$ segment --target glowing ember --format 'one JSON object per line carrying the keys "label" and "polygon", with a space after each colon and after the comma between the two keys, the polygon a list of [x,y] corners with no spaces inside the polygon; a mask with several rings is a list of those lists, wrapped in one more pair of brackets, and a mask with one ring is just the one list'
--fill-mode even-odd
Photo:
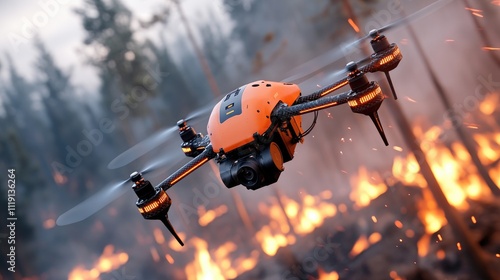
{"label": "glowing ember", "polygon": [[394,224],[395,224],[396,227],[400,229],[403,228],[403,223],[401,221],[397,220],[396,220]]}
{"label": "glowing ember", "polygon": [[350,17],[348,20],[348,22],[357,34],[358,32],[359,34],[360,30],[359,28],[356,24]]}
{"label": "glowing ember", "polygon": [[457,244],[457,248],[460,252],[462,249],[460,242],[457,242],[456,246]]}
{"label": "glowing ember", "polygon": [[339,278],[339,274],[335,271],[329,272],[331,273],[326,273],[324,270],[320,269],[318,269],[318,280],[338,280]]}
{"label": "glowing ember", "polygon": [[55,220],[53,219],[48,219],[44,221],[43,226],[46,229],[50,229],[54,227],[55,225]]}
{"label": "glowing ember", "polygon": [[475,225],[477,222],[475,216],[471,216],[471,220]]}
{"label": "glowing ember", "polygon": [[95,263],[93,268],[88,270],[81,266],[75,267],[70,273],[68,277],[69,280],[97,280],[102,273],[107,273],[117,269],[128,261],[128,254],[123,252],[114,254],[114,245],[108,245],[104,248],[103,253]]}

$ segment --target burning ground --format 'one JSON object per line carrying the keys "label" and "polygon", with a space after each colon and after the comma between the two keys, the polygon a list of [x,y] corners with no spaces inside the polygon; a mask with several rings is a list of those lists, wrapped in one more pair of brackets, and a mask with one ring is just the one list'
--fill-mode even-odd
{"label": "burning ground", "polygon": [[[444,194],[470,232],[473,243],[480,247],[484,265],[500,276],[500,201],[486,181],[461,138],[456,135],[454,124],[458,123],[473,141],[480,162],[495,185],[500,185],[500,81],[498,60],[500,43],[494,36],[500,13],[499,1],[486,1],[470,4],[466,1],[454,1],[448,6],[425,19],[414,22],[419,38],[412,38],[404,27],[386,35],[401,47],[404,58],[400,66],[391,74],[400,98],[398,102],[411,122],[412,131],[424,157],[414,156],[387,104],[382,105],[381,117],[391,145],[384,147],[367,117],[353,115],[348,108],[338,108],[321,112],[318,125],[305,143],[297,148],[296,158],[285,166],[286,170],[276,184],[254,192],[237,187],[228,191],[220,182],[214,166],[208,165],[172,189],[173,206],[169,217],[187,245],[181,248],[160,223],[144,221],[135,210],[133,194],[129,194],[84,223],[64,228],[54,226],[58,211],[41,211],[29,218],[43,229],[36,237],[52,244],[66,244],[49,257],[37,252],[37,261],[49,268],[44,274],[28,272],[32,276],[18,279],[300,279],[481,279],[476,264],[471,262],[464,244],[431,191],[420,163],[425,159]],[[287,48],[273,60],[274,68],[264,68],[261,73],[287,69],[298,46],[286,43]],[[371,19],[382,18],[386,3],[370,4],[363,3],[353,11],[358,14],[372,8]],[[364,32],[370,21],[347,17],[344,23],[351,33]],[[452,102],[453,110],[442,106],[432,79],[437,79]],[[422,45],[436,74],[429,73],[416,47],[417,40]],[[321,75],[303,84],[304,92],[325,85]],[[409,12],[421,8],[424,3],[404,2]],[[65,177],[55,173],[55,181],[64,186]],[[392,21],[402,15],[390,15],[383,21]],[[261,55],[274,52],[265,48]],[[41,202],[33,209],[44,209]],[[383,78],[371,74],[370,79]],[[156,183],[160,177],[150,179]]]}

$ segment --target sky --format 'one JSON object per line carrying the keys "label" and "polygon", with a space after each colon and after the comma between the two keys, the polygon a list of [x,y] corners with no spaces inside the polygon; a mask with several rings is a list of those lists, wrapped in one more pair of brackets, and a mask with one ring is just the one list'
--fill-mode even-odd
{"label": "sky", "polygon": [[[99,84],[95,69],[85,63],[86,59],[82,49],[82,43],[85,36],[80,17],[73,11],[84,6],[84,0],[7,0],[0,3],[0,60],[4,61],[7,54],[11,56],[18,69],[28,78],[36,78],[33,68],[37,54],[33,47],[35,36],[39,36],[53,55],[57,64],[67,70],[77,71],[78,75],[72,75],[73,83],[79,87],[83,87],[86,91],[94,91]],[[210,1],[182,0],[182,6],[187,16],[194,26],[215,18],[208,18],[207,10],[214,14],[216,20],[223,21],[228,20],[223,11],[221,0]],[[145,1],[127,0],[121,0],[133,12],[137,19],[147,21],[153,12],[165,6],[166,0],[149,0]],[[174,41],[186,30],[177,28],[177,14],[173,13],[169,26],[172,30],[166,39],[168,44]],[[153,40],[158,38],[160,25],[147,32],[139,33],[136,38],[140,40],[146,37]],[[132,25],[137,27],[137,21]],[[222,25],[228,27],[227,23]]]}

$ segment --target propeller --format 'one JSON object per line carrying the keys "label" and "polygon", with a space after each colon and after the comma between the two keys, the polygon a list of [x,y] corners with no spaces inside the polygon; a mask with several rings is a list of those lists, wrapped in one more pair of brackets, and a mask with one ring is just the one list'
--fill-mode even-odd
{"label": "propeller", "polygon": [[[368,34],[352,42],[345,45],[339,49],[333,49],[293,69],[290,73],[296,73],[290,75],[282,81],[286,82],[300,83],[326,70],[344,57],[354,47],[356,47],[366,40],[370,38],[370,34]],[[451,0],[439,0],[429,5],[412,14],[397,20],[389,24],[376,30],[380,33],[388,31],[432,13],[453,1]],[[366,58],[357,63],[361,65],[363,60],[370,60]]]}
{"label": "propeller", "polygon": [[[124,166],[128,164],[154,149],[162,144],[166,142],[172,137],[174,132],[179,130],[179,126],[175,125],[170,127],[165,128],[155,133],[146,139],[138,143],[113,159],[107,166],[110,169],[116,169]],[[212,110],[214,106],[213,101],[207,105],[193,112],[187,116],[184,120],[189,121],[195,120],[200,118]]]}
{"label": "propeller", "polygon": [[[71,224],[84,220],[97,212],[112,202],[124,195],[129,189],[126,185],[132,181],[129,177],[127,180],[110,184],[105,187],[100,191],[95,194],[69,210],[58,217],[56,224],[60,226]],[[172,161],[170,157],[166,157],[158,160],[150,164],[139,173],[144,175],[156,171],[167,163]]]}

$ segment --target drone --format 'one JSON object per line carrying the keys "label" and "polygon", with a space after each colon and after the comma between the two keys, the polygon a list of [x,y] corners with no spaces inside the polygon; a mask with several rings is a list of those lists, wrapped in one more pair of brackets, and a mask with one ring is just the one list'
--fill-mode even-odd
{"label": "drone", "polygon": [[[352,112],[369,116],[386,146],[388,142],[377,112],[386,97],[377,82],[368,80],[367,73],[385,72],[394,99],[398,99],[389,73],[398,66],[403,57],[397,44],[391,43],[382,32],[400,24],[429,10],[438,3],[447,1],[439,1],[410,16],[385,27],[370,31],[368,35],[357,41],[369,39],[373,54],[361,61],[348,63],[343,71],[346,75],[339,80],[308,95],[302,95],[301,90],[297,84],[286,82],[276,82],[261,80],[244,85],[225,95],[213,108],[207,124],[207,135],[197,133],[193,127],[188,124],[189,118],[179,120],[174,128],[170,128],[166,132],[177,131],[182,141],[181,151],[192,159],[155,186],[143,177],[155,168],[147,168],[140,172],[133,172],[127,180],[116,185],[106,192],[117,196],[125,191],[117,188],[132,182],[132,188],[138,198],[136,205],[143,218],[150,220],[159,220],[163,223],[180,245],[185,245],[169,221],[168,214],[172,201],[167,191],[186,177],[212,159],[218,165],[221,179],[227,189],[241,185],[252,191],[276,183],[284,169],[284,163],[293,160],[296,147],[313,130],[318,111],[347,103]],[[84,219],[101,209],[110,202],[99,198],[95,200],[87,200],[61,215],[57,221],[58,225],[70,224]],[[133,147],[114,159],[109,165],[122,161],[121,166],[136,158],[140,149]],[[314,123],[305,131],[302,127],[302,114],[314,113]],[[142,145],[152,150],[158,141],[145,140]],[[332,94],[344,87],[350,87],[344,93]],[[157,138],[163,138],[165,131],[153,136]]]}

